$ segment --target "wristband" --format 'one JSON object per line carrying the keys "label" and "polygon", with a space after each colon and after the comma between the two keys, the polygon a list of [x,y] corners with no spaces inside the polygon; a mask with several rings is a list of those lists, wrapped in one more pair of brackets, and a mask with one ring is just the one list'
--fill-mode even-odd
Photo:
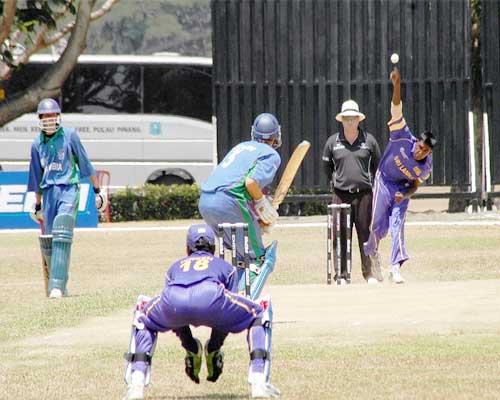
{"label": "wristband", "polygon": [[98,187],[96,188],[95,186],[93,190],[95,194],[99,194],[100,192],[100,188]]}

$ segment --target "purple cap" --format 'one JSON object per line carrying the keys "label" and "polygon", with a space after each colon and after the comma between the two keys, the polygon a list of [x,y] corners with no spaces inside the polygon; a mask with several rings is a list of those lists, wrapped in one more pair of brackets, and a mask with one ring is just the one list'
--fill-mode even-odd
{"label": "purple cap", "polygon": [[194,248],[197,241],[202,238],[206,239],[210,245],[215,246],[215,236],[213,231],[208,225],[204,224],[197,224],[189,227],[186,240],[186,244],[188,248]]}

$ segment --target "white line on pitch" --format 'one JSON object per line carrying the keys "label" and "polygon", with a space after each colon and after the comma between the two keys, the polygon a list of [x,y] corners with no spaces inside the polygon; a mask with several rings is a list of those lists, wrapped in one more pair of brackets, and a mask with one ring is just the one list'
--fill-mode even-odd
{"label": "white line on pitch", "polygon": [[[178,226],[163,226],[111,227],[85,228],[76,228],[75,231],[80,232],[130,232],[153,231],[185,231],[191,225]],[[500,226],[500,221],[416,221],[412,222],[406,222],[405,226],[446,226],[450,227],[469,226]],[[277,224],[276,228],[284,229],[293,228],[326,228],[326,222],[319,222],[315,223],[293,223]],[[0,229],[0,233],[28,233],[39,232],[39,229]]]}

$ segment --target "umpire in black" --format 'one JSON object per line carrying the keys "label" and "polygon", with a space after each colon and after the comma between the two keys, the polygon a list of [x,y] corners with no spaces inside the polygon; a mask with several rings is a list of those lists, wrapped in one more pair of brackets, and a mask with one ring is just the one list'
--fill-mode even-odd
{"label": "umpire in black", "polygon": [[[347,203],[351,205],[351,222],[356,228],[362,264],[362,275],[369,284],[384,280],[380,271],[373,271],[370,259],[364,254],[363,243],[368,240],[372,211],[372,184],[381,156],[380,148],[374,136],[360,128],[359,123],[365,119],[365,115],[359,111],[358,104],[352,100],[347,100],[342,105],[341,112],[336,116],[336,120],[342,123],[340,131],[330,136],[324,147],[322,162],[326,175],[331,181],[333,189],[333,204]],[[341,283],[346,285],[347,271],[342,271],[341,277]],[[334,237],[332,242],[336,247],[336,238]],[[334,213],[334,227],[336,222]],[[335,228],[332,234],[336,235]],[[340,222],[345,225],[345,220]],[[341,230],[342,234],[346,232]]]}

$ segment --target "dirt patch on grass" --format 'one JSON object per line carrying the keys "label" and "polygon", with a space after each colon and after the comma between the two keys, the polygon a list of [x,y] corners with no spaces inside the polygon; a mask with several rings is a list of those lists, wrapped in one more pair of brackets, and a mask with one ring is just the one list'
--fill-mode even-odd
{"label": "dirt patch on grass", "polygon": [[[272,295],[275,319],[274,340],[279,341],[281,334],[289,340],[316,341],[328,336],[335,336],[335,342],[331,345],[348,345],[362,342],[385,341],[396,335],[430,334],[451,335],[462,333],[492,333],[500,329],[500,314],[498,310],[500,294],[500,280],[478,280],[434,283],[422,282],[399,285],[384,283],[377,286],[354,284],[347,286],[306,285],[294,286],[270,286],[268,292]],[[61,329],[43,336],[27,338],[20,343],[27,352],[37,353],[54,347],[74,349],[122,344],[124,349],[128,346],[132,311],[124,310],[108,317],[93,318],[76,327]],[[165,340],[178,343],[174,335],[166,335]]]}
{"label": "dirt patch on grass", "polygon": [[388,339],[392,336],[397,335],[430,334],[449,335],[462,332],[472,333],[477,332],[497,331],[500,327],[500,316],[498,312],[500,285],[498,280],[440,282],[436,283],[422,282],[399,285],[384,283],[377,286],[362,284],[346,286],[333,286],[319,285],[276,287],[272,288],[276,319],[278,323],[292,327],[287,331],[287,335],[300,337],[309,336],[313,339],[323,335],[334,335],[336,344],[347,344]]}

